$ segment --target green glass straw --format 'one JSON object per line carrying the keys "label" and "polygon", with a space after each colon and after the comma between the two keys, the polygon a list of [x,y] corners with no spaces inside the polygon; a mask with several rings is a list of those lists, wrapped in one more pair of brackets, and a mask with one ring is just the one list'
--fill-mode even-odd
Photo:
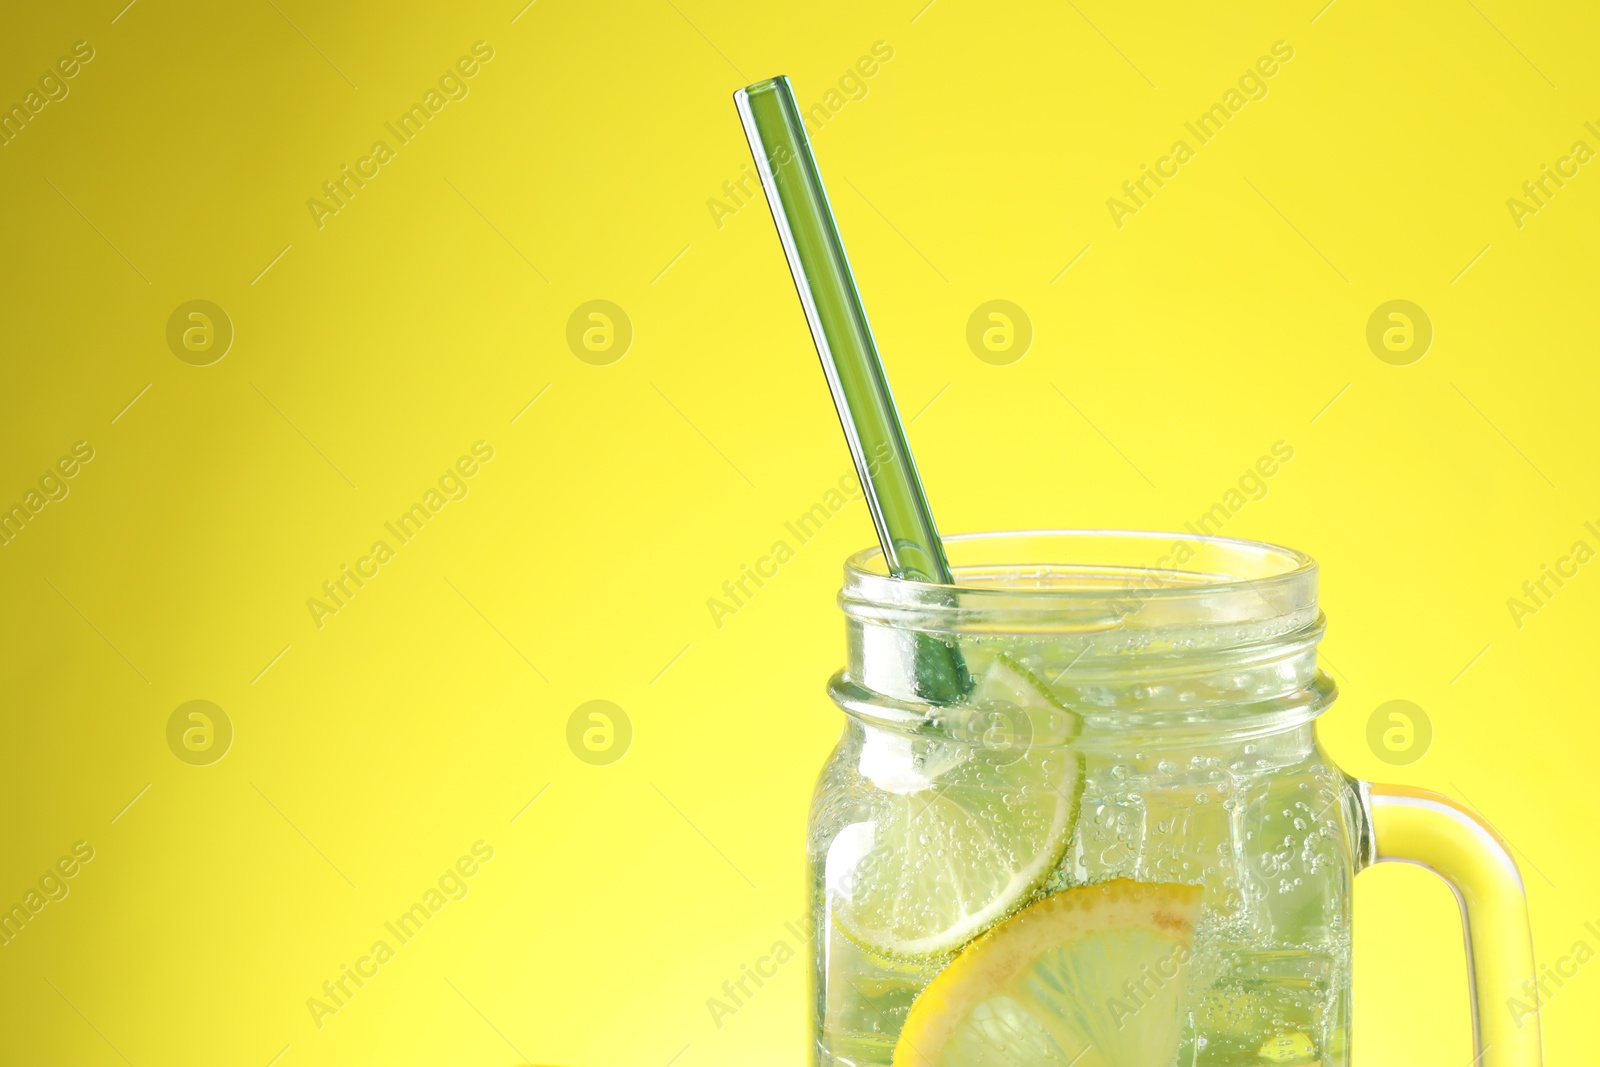
{"label": "green glass straw", "polygon": [[[735,93],[735,100],[810,329],[891,575],[898,578],[951,586],[954,582],[919,478],[859,294],[788,79],[782,76],[753,84]],[[959,649],[929,635],[917,634],[916,667],[919,693],[933,704],[958,703],[973,687]]]}

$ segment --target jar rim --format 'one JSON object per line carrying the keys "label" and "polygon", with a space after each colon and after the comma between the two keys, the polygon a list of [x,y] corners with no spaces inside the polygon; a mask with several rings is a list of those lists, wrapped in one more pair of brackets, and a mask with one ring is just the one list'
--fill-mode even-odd
{"label": "jar rim", "polygon": [[1317,562],[1305,552],[1265,542],[1187,532],[1051,529],[967,533],[943,538],[956,581],[948,585],[889,577],[880,545],[861,550],[848,558],[839,602],[847,615],[910,628],[961,632],[974,630],[1097,629],[1121,625],[1135,612],[1164,627],[1256,622],[1316,612]]}

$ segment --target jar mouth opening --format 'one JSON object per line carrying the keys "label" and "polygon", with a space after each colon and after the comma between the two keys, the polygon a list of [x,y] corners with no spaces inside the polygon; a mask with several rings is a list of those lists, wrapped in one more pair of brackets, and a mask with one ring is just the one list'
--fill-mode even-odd
{"label": "jar mouth opening", "polygon": [[880,546],[860,551],[848,558],[839,603],[848,616],[913,629],[952,632],[1092,631],[1140,624],[1180,628],[1290,620],[1303,624],[1305,613],[1316,616],[1317,563],[1304,552],[1263,542],[1183,532],[1068,530],[974,532],[943,538],[955,582],[949,585],[890,578]]}

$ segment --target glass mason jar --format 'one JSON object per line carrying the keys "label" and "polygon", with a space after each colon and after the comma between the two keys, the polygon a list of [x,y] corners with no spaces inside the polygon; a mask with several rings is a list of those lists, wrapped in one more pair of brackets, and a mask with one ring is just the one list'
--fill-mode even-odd
{"label": "glass mason jar", "polygon": [[[1088,1051],[1065,1044],[1047,1019],[1013,1049],[1006,1028],[991,1017],[979,1048],[909,1048],[900,1036],[919,994],[978,938],[1050,895],[1116,879],[1200,887],[1181,991],[1172,998],[1173,1067],[1292,1064],[1344,1067],[1350,1060],[1351,886],[1356,872],[1385,859],[1425,864],[1449,881],[1461,902],[1471,969],[1475,1037],[1482,1067],[1531,1067],[1540,1063],[1532,948],[1516,863],[1491,829],[1449,799],[1425,791],[1369,785],[1344,775],[1319,747],[1312,723],[1335,699],[1335,685],[1315,664],[1322,629],[1315,562],[1295,550],[1237,540],[1154,533],[1036,532],[947,538],[954,587],[889,579],[877,548],[850,558],[839,600],[847,619],[847,663],[829,685],[847,723],[816,787],[807,841],[813,889],[813,1061],[821,1065],[1070,1064]],[[956,704],[926,700],[929,652],[948,657],[954,648],[971,694]],[[1152,978],[1116,974],[1113,960],[1088,1015],[1137,1007]],[[1083,1063],[1162,1067],[1168,1063],[1124,1063],[1103,1050]]]}

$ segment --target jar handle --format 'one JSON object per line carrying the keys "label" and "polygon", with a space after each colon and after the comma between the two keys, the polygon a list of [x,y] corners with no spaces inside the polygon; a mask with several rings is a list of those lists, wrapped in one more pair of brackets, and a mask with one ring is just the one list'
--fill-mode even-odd
{"label": "jar handle", "polygon": [[1438,793],[1410,787],[1362,783],[1361,791],[1372,834],[1370,862],[1406,862],[1426,867],[1449,883],[1461,906],[1469,973],[1475,1052],[1474,1067],[1541,1067],[1542,1061],[1534,956],[1525,896],[1517,865],[1503,839],[1473,811]]}

